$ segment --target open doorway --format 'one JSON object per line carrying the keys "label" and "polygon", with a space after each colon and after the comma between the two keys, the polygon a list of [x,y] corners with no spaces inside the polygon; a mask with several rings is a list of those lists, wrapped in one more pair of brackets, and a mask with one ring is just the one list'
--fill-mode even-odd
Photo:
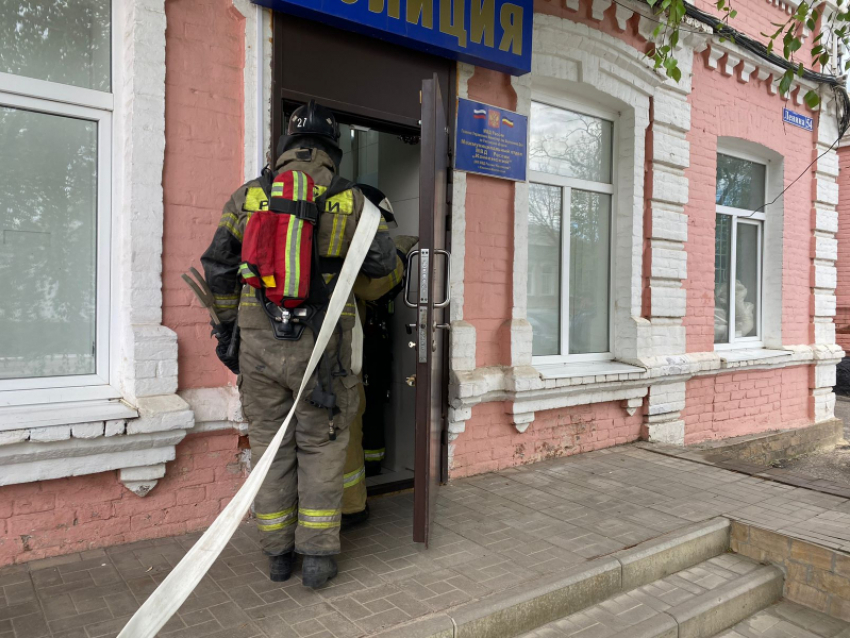
{"label": "open doorway", "polygon": [[[341,125],[344,156],[340,170],[342,177],[375,186],[385,193],[392,204],[399,226],[390,233],[419,236],[426,230],[426,252],[448,247],[450,234],[445,223],[445,183],[442,187],[442,207],[436,205],[433,184],[436,175],[432,161],[422,160],[424,150],[434,151],[435,124],[430,122],[430,134],[419,140],[426,127],[423,118],[424,82],[433,78],[445,89],[439,98],[444,114],[453,115],[456,64],[452,61],[291,15],[274,12],[274,31],[272,141],[276,143],[293,108],[312,99],[332,109]],[[423,466],[425,448],[431,449],[435,443],[424,437],[432,411],[421,412],[432,394],[443,396],[435,411],[438,419],[446,401],[447,359],[445,348],[432,349],[444,372],[435,378],[422,359],[423,348],[411,348],[423,331],[417,328],[431,325],[417,320],[424,308],[410,309],[398,295],[388,322],[390,361],[389,397],[383,407],[384,452],[380,464],[381,474],[366,478],[370,495],[410,488],[444,472],[448,450],[438,447],[433,468]],[[434,279],[445,277],[446,260],[437,259]],[[429,187],[422,187],[423,174],[431,175]],[[445,170],[439,173],[440,181],[447,182]],[[412,299],[422,304],[422,300],[411,290]],[[412,265],[419,268],[423,260],[417,258]],[[444,122],[438,131],[449,131]],[[412,281],[421,281],[421,271]],[[431,347],[425,360],[430,362]],[[367,407],[376,403],[367,399]],[[446,339],[440,334],[439,345]]]}
{"label": "open doorway", "polygon": [[[364,450],[367,462],[367,485],[371,493],[412,486],[414,475],[415,388],[406,382],[416,370],[415,350],[408,347],[411,337],[404,327],[416,321],[415,310],[406,307],[400,294],[379,309],[381,325],[366,330],[364,344],[364,382],[367,386],[367,411],[364,417]],[[388,126],[347,123],[344,115],[340,115],[341,125],[340,145],[344,153],[340,168],[340,175],[357,183],[368,184],[382,191],[390,201],[397,221],[397,228],[390,228],[390,235],[419,235],[419,171],[420,155],[418,131],[390,131]],[[367,363],[372,359],[389,364],[389,373],[369,376]],[[374,311],[367,308],[367,318],[374,320],[369,314]]]}

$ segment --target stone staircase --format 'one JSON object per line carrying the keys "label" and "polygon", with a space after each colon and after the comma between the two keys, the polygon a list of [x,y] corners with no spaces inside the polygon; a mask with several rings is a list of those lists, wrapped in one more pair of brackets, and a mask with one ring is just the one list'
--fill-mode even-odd
{"label": "stone staircase", "polygon": [[385,638],[792,638],[850,638],[850,624],[793,603],[782,601],[784,578],[781,569],[730,552],[730,521],[720,518],[695,525],[602,558],[598,558],[562,574],[527,583],[440,614],[436,614],[381,634]]}

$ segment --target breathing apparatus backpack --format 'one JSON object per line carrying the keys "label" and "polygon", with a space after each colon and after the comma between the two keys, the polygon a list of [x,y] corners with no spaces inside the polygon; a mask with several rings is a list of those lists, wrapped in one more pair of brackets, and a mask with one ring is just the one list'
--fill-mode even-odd
{"label": "breathing apparatus backpack", "polygon": [[282,308],[292,309],[302,305],[310,295],[311,274],[313,262],[313,243],[314,230],[319,218],[319,210],[314,200],[314,181],[310,175],[300,171],[284,171],[277,175],[272,183],[268,209],[253,213],[247,223],[242,244],[242,263],[238,272],[247,284],[262,291],[267,300]]}

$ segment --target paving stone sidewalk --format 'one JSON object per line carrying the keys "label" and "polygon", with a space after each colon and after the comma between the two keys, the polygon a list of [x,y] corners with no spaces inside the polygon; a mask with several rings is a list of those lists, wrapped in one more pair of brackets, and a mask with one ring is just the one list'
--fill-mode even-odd
{"label": "paving stone sidewalk", "polygon": [[[327,587],[315,592],[301,587],[299,576],[284,584],[271,583],[264,572],[267,561],[258,548],[253,525],[244,523],[202,583],[159,635],[171,638],[301,638],[354,638],[455,606],[640,542],[696,522],[723,515],[850,553],[850,500],[657,454],[630,445],[452,482],[441,489],[431,549],[412,543],[412,494],[373,499],[371,522],[344,535],[339,576]],[[193,535],[141,542],[0,569],[0,638],[95,638],[116,636],[125,622],[200,535]]]}

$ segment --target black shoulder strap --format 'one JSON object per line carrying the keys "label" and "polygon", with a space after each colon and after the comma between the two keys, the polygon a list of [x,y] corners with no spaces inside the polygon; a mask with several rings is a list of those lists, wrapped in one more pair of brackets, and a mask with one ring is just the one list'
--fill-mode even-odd
{"label": "black shoulder strap", "polygon": [[270,196],[272,184],[275,176],[273,171],[269,165],[266,165],[262,170],[261,174],[258,180],[259,183],[266,196],[267,200],[271,200]]}

